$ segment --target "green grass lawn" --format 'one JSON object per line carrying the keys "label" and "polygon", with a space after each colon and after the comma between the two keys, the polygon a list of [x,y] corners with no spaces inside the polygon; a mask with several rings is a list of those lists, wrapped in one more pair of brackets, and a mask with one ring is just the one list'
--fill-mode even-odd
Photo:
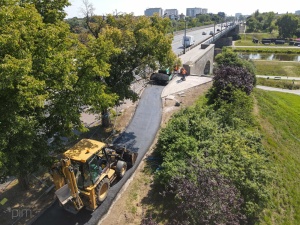
{"label": "green grass lawn", "polygon": [[300,63],[298,62],[287,62],[273,61],[255,60],[253,61],[256,67],[256,74],[259,75],[279,76],[298,77],[300,77]]}
{"label": "green grass lawn", "polygon": [[300,96],[296,95],[276,92],[271,92],[255,89],[254,94],[257,101],[258,109],[258,117],[261,127],[261,131],[263,135],[263,142],[264,146],[270,155],[270,159],[274,173],[274,181],[270,184],[269,189],[271,195],[271,199],[261,218],[260,224],[280,225],[285,224],[291,225],[293,224],[297,225],[300,224],[300,128]]}
{"label": "green grass lawn", "polygon": [[257,85],[261,85],[266,86],[280,88],[292,90],[299,90],[300,88],[300,81],[284,80],[267,79],[265,78],[257,78]]}

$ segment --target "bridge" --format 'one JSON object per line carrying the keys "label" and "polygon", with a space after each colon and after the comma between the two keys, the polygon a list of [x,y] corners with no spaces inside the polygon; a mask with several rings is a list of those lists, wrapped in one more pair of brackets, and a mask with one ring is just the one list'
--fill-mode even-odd
{"label": "bridge", "polygon": [[[214,48],[221,48],[224,46],[232,46],[232,37],[229,37],[236,34],[239,32],[239,26],[235,24],[227,27],[221,27],[221,25],[211,26],[202,27],[197,29],[190,29],[186,31],[186,35],[191,35],[195,37],[195,44],[192,46],[184,50],[182,46],[182,39],[184,35],[184,31],[174,34],[174,39],[172,44],[172,48],[175,53],[182,59],[183,66],[186,70],[188,75],[207,75],[212,73],[213,67],[213,60],[215,55],[216,49]],[[214,35],[209,35],[210,31],[214,32]],[[217,32],[214,31],[217,30]]]}

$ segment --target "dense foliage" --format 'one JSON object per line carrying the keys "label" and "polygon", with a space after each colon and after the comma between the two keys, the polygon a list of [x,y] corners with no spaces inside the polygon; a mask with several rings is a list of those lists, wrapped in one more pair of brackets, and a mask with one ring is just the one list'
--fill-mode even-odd
{"label": "dense foliage", "polygon": [[[106,15],[106,17],[94,16],[93,14],[91,5],[86,2],[85,22],[90,34],[97,39],[102,36],[114,43],[114,46],[118,47],[121,51],[117,52],[110,57],[109,64],[111,65],[110,70],[110,76],[105,78],[104,80],[111,92],[117,94],[121,100],[126,99],[137,100],[137,94],[131,91],[130,84],[136,79],[135,75],[144,76],[150,75],[152,71],[154,71],[160,68],[173,68],[177,57],[172,50],[171,44],[173,37],[171,34],[167,34],[171,25],[169,19],[160,17],[156,15],[152,17],[136,17],[131,14]],[[105,120],[110,116],[103,112],[103,125],[108,125],[109,122]]]}
{"label": "dense foliage", "polygon": [[231,102],[232,100],[232,94],[234,90],[240,90],[244,92],[248,95],[250,95],[254,87],[254,75],[249,73],[247,70],[241,67],[225,66],[221,66],[214,70],[213,85],[208,94],[211,103],[219,99],[226,100],[224,101]]}
{"label": "dense foliage", "polygon": [[[218,111],[215,111],[210,107],[195,106],[195,107],[183,110],[175,116],[165,129],[160,134],[158,142],[157,149],[163,158],[162,170],[158,172],[158,181],[168,184],[170,180],[177,176],[185,176],[184,171],[191,166],[189,162],[192,159],[196,159],[207,168],[216,168],[226,178],[232,181],[241,193],[244,202],[242,211],[250,219],[254,218],[267,198],[267,194],[264,188],[268,178],[266,155],[261,143],[261,139],[258,133],[247,130],[241,127],[243,119],[237,112],[233,115],[222,108]],[[252,110],[252,104],[248,104],[249,109],[248,112]],[[231,121],[235,121],[234,126],[230,128]],[[236,105],[229,107],[233,112]],[[247,101],[247,98],[239,101],[237,102]]]}
{"label": "dense foliage", "polygon": [[275,27],[274,22],[276,17],[274,12],[270,12],[260,13],[258,10],[246,19],[247,31],[245,32],[253,32],[266,31],[270,33],[275,29]]}
{"label": "dense foliage", "polygon": [[174,199],[171,204],[175,203],[176,207],[169,207],[171,208],[167,213],[170,219],[167,223],[171,225],[196,224],[229,224],[236,225],[244,223],[245,216],[240,212],[243,201],[238,190],[229,179],[223,177],[216,169],[208,168],[204,168],[203,165],[190,161],[190,167],[183,171],[184,177],[173,177],[170,181],[165,192],[163,194],[169,199]]}
{"label": "dense foliage", "polygon": [[237,67],[241,67],[245,69],[250,73],[253,74],[254,82],[254,86],[255,84],[255,67],[253,62],[249,60],[245,60],[240,58],[237,53],[232,50],[234,49],[228,48],[223,48],[222,51],[222,53],[217,55],[215,58],[216,66],[216,68],[220,67],[229,66]]}
{"label": "dense foliage", "polygon": [[278,37],[281,38],[290,38],[299,37],[299,33],[298,32],[299,28],[300,20],[299,16],[289,13],[282,15],[275,14],[274,12],[268,12],[260,13],[258,10],[246,19],[247,30],[246,31],[247,33],[256,32],[267,32],[271,33],[275,30],[279,30],[279,34]]}
{"label": "dense foliage", "polygon": [[76,138],[75,131],[84,131],[85,129],[80,117],[86,107],[92,112],[99,114],[116,104],[119,99],[137,97],[134,93],[130,91],[130,85],[133,80],[136,71],[147,66],[153,69],[163,66],[172,65],[176,57],[171,50],[171,36],[165,35],[166,23],[162,18],[135,18],[130,15],[117,19],[113,17],[109,17],[106,25],[101,31],[96,38],[91,35],[87,34],[83,42],[78,35],[71,33],[67,24],[60,18],[64,16],[60,8],[67,5],[67,1],[27,1],[18,2],[20,1],[1,1],[0,22],[0,100],[2,104],[0,111],[0,176],[4,177],[11,175],[19,177],[23,184],[27,186],[27,176],[41,165],[49,166],[49,154],[61,149],[61,137]]}
{"label": "dense foliage", "polygon": [[292,37],[296,34],[297,28],[299,28],[300,23],[300,19],[295,15],[291,14],[285,14],[277,19],[276,24],[278,27],[279,33],[279,37],[286,38],[294,38]]}
{"label": "dense foliage", "polygon": [[1,48],[0,59],[0,98],[2,105],[0,115],[0,150],[2,157],[1,175],[14,175],[24,178],[30,173],[36,170],[39,165],[44,165],[51,150],[48,144],[48,139],[55,136],[57,141],[62,137],[72,137],[74,130],[82,130],[83,126],[80,120],[80,114],[84,105],[88,105],[92,108],[100,110],[104,107],[113,106],[116,96],[110,93],[103,82],[94,83],[95,74],[100,74],[104,77],[108,75],[109,66],[108,61],[110,55],[116,50],[110,40],[99,39],[90,42],[88,46],[83,46],[70,34],[68,26],[62,20],[55,23],[43,23],[42,18],[33,5],[27,4],[23,6],[13,5],[2,7],[0,14],[0,44]]}
{"label": "dense foliage", "polygon": [[42,0],[44,1],[38,0],[3,0],[0,2],[0,6],[9,5],[19,5],[25,7],[27,6],[25,5],[33,5],[38,12],[42,17],[43,22],[46,23],[55,23],[64,19],[66,15],[66,12],[64,11],[65,7],[69,6],[70,4],[69,0]]}

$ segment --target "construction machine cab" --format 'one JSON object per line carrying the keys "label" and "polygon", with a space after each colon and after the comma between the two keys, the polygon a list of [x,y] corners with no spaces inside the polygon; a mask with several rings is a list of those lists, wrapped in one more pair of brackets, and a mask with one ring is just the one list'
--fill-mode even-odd
{"label": "construction machine cab", "polygon": [[106,159],[102,160],[98,155],[93,155],[87,162],[73,161],[71,162],[74,168],[75,178],[76,176],[77,184],[79,189],[83,189],[95,184],[104,170],[107,166]]}

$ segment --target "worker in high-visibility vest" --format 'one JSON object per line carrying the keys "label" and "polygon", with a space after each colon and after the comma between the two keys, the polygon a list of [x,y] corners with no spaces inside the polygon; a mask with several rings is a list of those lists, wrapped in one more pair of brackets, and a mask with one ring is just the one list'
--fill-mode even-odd
{"label": "worker in high-visibility vest", "polygon": [[182,77],[182,81],[185,81],[187,79],[185,78],[187,71],[185,70],[186,69],[182,67],[181,70]]}

